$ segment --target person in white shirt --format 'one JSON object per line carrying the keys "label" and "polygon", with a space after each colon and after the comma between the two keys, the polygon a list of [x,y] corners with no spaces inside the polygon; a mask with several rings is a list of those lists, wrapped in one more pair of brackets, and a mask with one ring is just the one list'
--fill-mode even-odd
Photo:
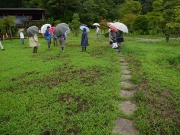
{"label": "person in white shirt", "polygon": [[1,42],[2,40],[3,42],[3,35],[1,33],[1,29],[0,31],[0,46],[1,50],[5,50]]}
{"label": "person in white shirt", "polygon": [[101,29],[97,26],[96,25],[96,30],[97,40],[99,38],[100,30]]}
{"label": "person in white shirt", "polygon": [[23,32],[20,32],[20,37],[22,45],[24,45],[24,36]]}

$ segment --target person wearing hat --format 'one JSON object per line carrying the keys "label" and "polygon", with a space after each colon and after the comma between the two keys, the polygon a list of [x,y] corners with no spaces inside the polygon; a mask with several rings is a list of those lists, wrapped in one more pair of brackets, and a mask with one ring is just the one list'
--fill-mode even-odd
{"label": "person wearing hat", "polygon": [[48,25],[47,28],[45,32],[45,40],[46,40],[48,44],[48,48],[50,51],[51,40],[50,27]]}

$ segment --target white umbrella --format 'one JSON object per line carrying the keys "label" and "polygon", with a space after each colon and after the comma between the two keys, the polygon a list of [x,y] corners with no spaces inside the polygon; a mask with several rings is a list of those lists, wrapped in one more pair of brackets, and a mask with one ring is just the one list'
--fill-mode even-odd
{"label": "white umbrella", "polygon": [[45,33],[46,30],[48,26],[51,27],[51,25],[49,24],[44,24],[41,28],[40,34],[41,33]]}
{"label": "white umbrella", "polygon": [[85,27],[86,31],[86,32],[90,32],[90,29],[88,27],[84,26],[80,26],[80,28],[82,31]]}
{"label": "white umbrella", "polygon": [[108,23],[111,25],[122,31],[126,33],[128,33],[128,29],[126,25],[122,23],[118,22],[114,22],[116,23]]}
{"label": "white umbrella", "polygon": [[95,23],[92,25],[96,26],[100,26],[100,24],[99,23]]}

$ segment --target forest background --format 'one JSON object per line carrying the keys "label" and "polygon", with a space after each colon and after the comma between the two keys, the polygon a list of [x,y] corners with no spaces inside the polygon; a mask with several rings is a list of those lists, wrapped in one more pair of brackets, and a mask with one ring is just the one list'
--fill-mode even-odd
{"label": "forest background", "polygon": [[97,22],[101,24],[101,29],[107,29],[107,22],[111,22],[118,21],[122,22],[128,26],[130,33],[136,33],[144,35],[144,34],[148,34],[157,36],[159,34],[163,34],[166,38],[167,43],[171,35],[179,36],[180,30],[180,0],[107,0],[109,1],[103,0],[72,0],[74,1],[68,0],[17,0],[19,1],[13,0],[0,1],[0,8],[43,8],[47,10],[46,19],[53,23],[60,22],[65,22],[69,24],[73,21],[74,14],[78,15],[80,22],[86,24],[91,27],[94,22]]}

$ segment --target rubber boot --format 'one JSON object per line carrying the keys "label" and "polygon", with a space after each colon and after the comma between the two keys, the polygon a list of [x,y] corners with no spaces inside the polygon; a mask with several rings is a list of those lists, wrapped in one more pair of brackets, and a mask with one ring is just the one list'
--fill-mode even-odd
{"label": "rubber boot", "polygon": [[80,52],[84,52],[84,47],[82,47],[82,51]]}
{"label": "rubber boot", "polygon": [[86,47],[85,46],[84,51],[86,51]]}
{"label": "rubber boot", "polygon": [[35,53],[37,53],[38,47],[36,47]]}
{"label": "rubber boot", "polygon": [[61,47],[61,52],[63,52],[64,48],[65,47]]}
{"label": "rubber boot", "polygon": [[33,53],[37,52],[36,51],[36,47],[33,48]]}

